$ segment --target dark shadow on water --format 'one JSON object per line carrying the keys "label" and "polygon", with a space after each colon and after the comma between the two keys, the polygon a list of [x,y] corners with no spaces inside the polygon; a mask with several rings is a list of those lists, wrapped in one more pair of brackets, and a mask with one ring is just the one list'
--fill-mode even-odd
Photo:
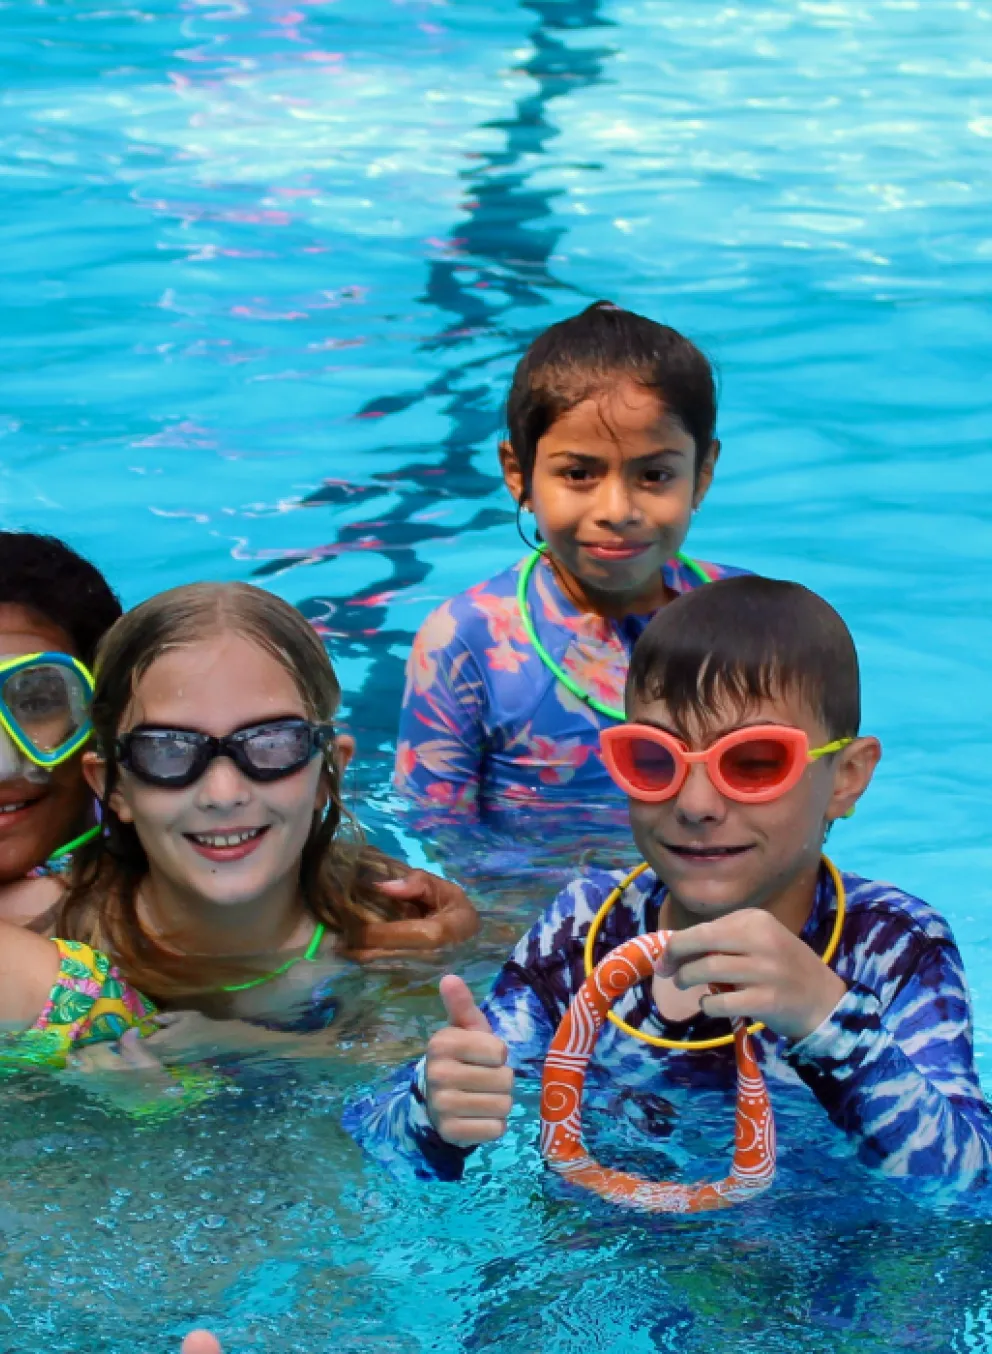
{"label": "dark shadow on water", "polygon": [[[386,490],[399,501],[372,523],[353,522],[341,527],[332,542],[301,561],[299,555],[272,560],[254,571],[254,578],[265,578],[309,562],[337,559],[341,570],[356,548],[382,554],[387,568],[381,579],[357,591],[323,591],[299,604],[329,642],[335,656],[371,658],[364,686],[356,699],[353,726],[365,751],[393,743],[403,680],[403,665],[413,631],[387,624],[388,599],[424,583],[431,569],[419,550],[426,544],[512,523],[510,508],[481,507],[461,528],[415,519],[440,502],[477,502],[491,496],[499,481],[474,463],[477,451],[494,443],[501,421],[492,394],[493,371],[508,375],[514,359],[542,325],[521,326],[519,311],[544,307],[548,293],[563,290],[550,265],[565,228],[554,220],[554,193],[529,182],[558,133],[548,114],[553,101],[604,81],[604,65],[612,50],[603,46],[569,47],[567,34],[613,26],[600,15],[600,0],[528,0],[520,6],[537,20],[527,36],[534,53],[518,68],[537,86],[518,101],[510,118],[485,124],[504,133],[503,148],[480,155],[463,175],[468,219],[457,227],[444,256],[430,261],[422,303],[445,318],[443,326],[422,345],[425,351],[450,353],[449,367],[417,391],[376,396],[358,411],[357,418],[383,418],[429,402],[440,403],[449,429],[441,443],[410,447],[410,463],[400,471],[328,482],[304,502],[315,510],[380,498]],[[471,356],[475,339],[488,342],[486,356]],[[492,353],[492,338],[499,339],[499,351]]]}

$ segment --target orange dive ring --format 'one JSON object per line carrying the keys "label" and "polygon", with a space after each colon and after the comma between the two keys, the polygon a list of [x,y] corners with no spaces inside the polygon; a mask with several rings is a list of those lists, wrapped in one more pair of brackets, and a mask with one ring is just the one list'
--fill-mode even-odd
{"label": "orange dive ring", "polygon": [[672,933],[663,931],[635,937],[610,953],[587,978],[571,1004],[552,1041],[543,1072],[541,1107],[541,1150],[548,1164],[563,1177],[616,1204],[641,1211],[683,1213],[723,1208],[745,1200],[769,1187],[774,1177],[776,1158],[775,1125],[767,1089],[753,1052],[745,1020],[732,1021],[737,1065],[737,1094],[735,1147],[730,1175],[720,1181],[686,1185],[670,1182],[656,1182],[599,1165],[588,1153],[581,1135],[581,1108],[586,1070],[599,1032],[613,1003],[637,982],[651,977]]}

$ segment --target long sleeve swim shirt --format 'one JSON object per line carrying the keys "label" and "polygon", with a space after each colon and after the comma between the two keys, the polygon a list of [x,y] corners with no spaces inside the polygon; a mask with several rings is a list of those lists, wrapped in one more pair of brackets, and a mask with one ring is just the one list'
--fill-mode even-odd
{"label": "long sleeve swim shirt", "polygon": [[[625,799],[608,775],[598,750],[599,732],[617,722],[581,701],[558,680],[528,639],[517,600],[521,562],[448,601],[430,615],[417,633],[409,658],[397,745],[395,780],[398,791],[419,806],[470,818],[521,810],[556,810],[608,800],[619,807]],[[608,707],[622,709],[629,656],[652,615],[629,615],[617,621],[579,610],[562,590],[546,557],[542,557],[528,582],[527,603],[534,629],[548,654],[580,688]],[[665,566],[662,579],[676,596],[704,584],[691,566],[676,558]],[[714,581],[746,571],[708,563],[699,566]]]}
{"label": "long sleeve swim shirt", "polygon": [[[992,1112],[984,1100],[974,1062],[970,1003],[961,959],[947,924],[930,906],[890,885],[844,875],[848,911],[833,966],[849,990],[819,1027],[794,1043],[766,1029],[754,1036],[754,1047],[774,1100],[776,1083],[805,1086],[863,1163],[889,1176],[965,1188],[992,1175]],[[539,1078],[552,1036],[584,979],[583,941],[594,915],[621,878],[620,872],[595,871],[565,888],[504,964],[482,1008],[494,1032],[507,1043],[509,1063],[519,1075]],[[706,1087],[732,1094],[736,1078],[733,1050],[687,1051],[653,1048],[607,1024],[601,1032],[586,1077],[586,1104],[624,1114],[640,1100],[692,1113],[690,1092]],[[459,1179],[469,1152],[442,1141],[427,1115],[424,1060],[395,1074],[384,1087],[349,1106],[344,1124],[372,1156],[387,1166],[412,1168],[420,1178]],[[657,929],[664,890],[650,870],[628,885],[605,921],[597,941],[595,960],[636,935]],[[727,1024],[700,1015],[680,1024],[663,1023],[652,1001],[650,983],[640,983],[619,999],[613,1010],[635,1028],[671,1039],[703,1039],[726,1033]],[[801,939],[822,954],[832,933],[837,899],[827,871],[821,870],[814,905]]]}

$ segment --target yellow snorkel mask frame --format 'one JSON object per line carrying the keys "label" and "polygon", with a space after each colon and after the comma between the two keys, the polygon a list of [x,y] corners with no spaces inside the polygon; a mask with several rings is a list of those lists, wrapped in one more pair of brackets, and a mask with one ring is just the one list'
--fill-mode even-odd
{"label": "yellow snorkel mask frame", "polygon": [[[83,747],[92,735],[93,727],[88,713],[94,690],[94,679],[85,665],[71,655],[54,651],[0,658],[0,726],[24,757],[40,768],[50,770],[64,763]],[[74,705],[79,707],[80,717],[78,727],[72,728],[62,740],[50,749],[38,745],[25,726],[24,711],[20,710],[20,719],[9,689],[11,680],[21,673],[50,667],[63,675],[67,711],[72,711]],[[74,692],[71,685],[72,677],[78,679],[80,689]]]}

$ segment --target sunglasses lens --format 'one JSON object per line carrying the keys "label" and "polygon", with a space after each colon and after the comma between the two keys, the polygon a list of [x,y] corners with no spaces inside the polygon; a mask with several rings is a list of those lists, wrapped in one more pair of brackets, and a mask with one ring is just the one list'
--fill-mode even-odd
{"label": "sunglasses lens", "polygon": [[263,727],[253,732],[241,742],[241,749],[246,760],[254,770],[264,773],[278,773],[290,771],[305,764],[310,758],[312,746],[310,726],[304,723],[294,724],[287,723]]}
{"label": "sunglasses lens", "polygon": [[792,768],[794,753],[788,744],[773,738],[762,737],[740,743],[726,751],[720,759],[720,772],[729,787],[744,794],[759,793],[773,788],[786,780]]}
{"label": "sunglasses lens", "polygon": [[615,757],[618,768],[627,781],[633,786],[644,791],[655,792],[668,788],[676,778],[676,762],[671,752],[657,742],[634,735],[615,744]]}
{"label": "sunglasses lens", "polygon": [[45,663],[23,668],[7,677],[0,688],[0,698],[27,741],[40,753],[47,755],[54,753],[72,740],[85,725],[88,717],[88,695],[80,676],[72,669],[58,665]]}
{"label": "sunglasses lens", "polygon": [[195,776],[199,768],[201,745],[199,739],[179,731],[138,731],[131,734],[128,746],[129,765],[134,774],[153,783],[177,783]]}

